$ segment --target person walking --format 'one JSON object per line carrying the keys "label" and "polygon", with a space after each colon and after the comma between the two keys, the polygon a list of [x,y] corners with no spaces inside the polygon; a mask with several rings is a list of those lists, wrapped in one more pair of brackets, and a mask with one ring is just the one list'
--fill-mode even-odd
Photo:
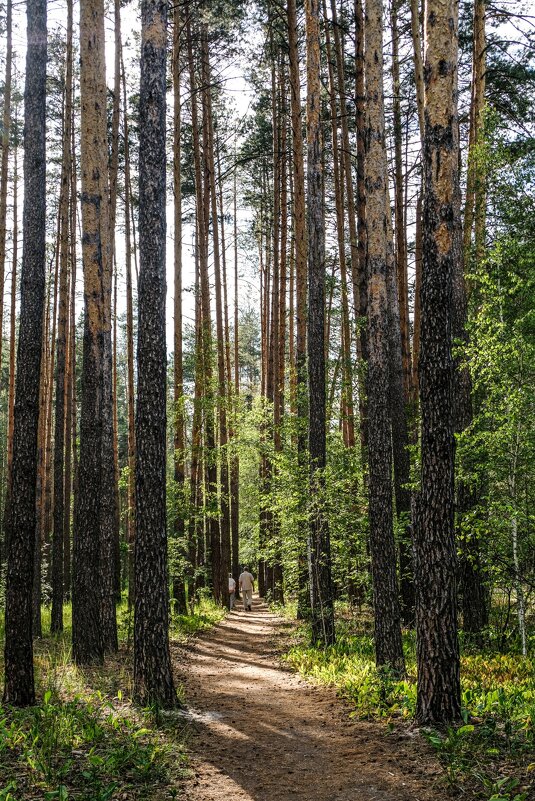
{"label": "person walking", "polygon": [[239,589],[242,594],[243,600],[243,606],[245,611],[251,611],[252,607],[252,594],[254,590],[254,579],[252,575],[248,570],[246,566],[239,577]]}
{"label": "person walking", "polygon": [[235,601],[235,595],[236,583],[233,577],[232,578],[232,573],[229,573],[229,607],[232,612]]}

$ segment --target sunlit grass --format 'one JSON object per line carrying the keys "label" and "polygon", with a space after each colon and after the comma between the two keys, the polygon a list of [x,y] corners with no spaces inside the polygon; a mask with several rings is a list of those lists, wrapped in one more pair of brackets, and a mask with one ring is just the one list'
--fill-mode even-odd
{"label": "sunlit grass", "polygon": [[[80,668],[73,663],[71,657],[71,605],[64,606],[64,631],[57,635],[50,635],[50,609],[44,606],[42,610],[43,637],[34,642],[34,662],[38,705],[23,710],[0,706],[0,801],[29,801],[38,798],[62,801],[106,801],[113,798],[168,800],[179,796],[181,780],[187,769],[185,750],[185,722],[180,715],[160,715],[156,709],[140,709],[132,703],[132,637],[133,613],[124,601],[117,609],[120,649],[118,654],[108,657],[102,667]],[[224,617],[225,612],[209,600],[203,600],[188,616],[171,616],[171,639],[183,643],[191,635],[211,627]],[[3,619],[1,623],[2,642],[0,665],[3,672]],[[178,701],[182,700],[183,691],[180,685],[177,689]]]}
{"label": "sunlit grass", "polygon": [[[535,660],[515,654],[489,653],[463,653],[461,659],[462,702],[464,726],[428,734],[445,767],[445,774],[451,784],[457,787],[468,781],[481,788],[482,798],[496,797],[505,801],[523,801],[529,791],[522,788],[522,781],[528,786],[535,778]],[[359,624],[346,618],[338,621],[336,645],[325,649],[309,646],[309,633],[302,627],[297,643],[292,646],[285,657],[288,663],[303,676],[318,683],[335,687],[353,708],[351,715],[355,717],[385,719],[391,727],[397,721],[412,721],[416,706],[416,651],[413,631],[403,633],[408,677],[401,681],[378,674],[374,661],[374,642],[366,624],[363,631]],[[499,780],[504,777],[510,781],[500,789]]]}

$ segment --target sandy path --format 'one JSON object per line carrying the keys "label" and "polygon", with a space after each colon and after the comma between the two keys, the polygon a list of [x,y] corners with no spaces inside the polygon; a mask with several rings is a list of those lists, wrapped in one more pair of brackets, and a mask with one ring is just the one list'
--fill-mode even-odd
{"label": "sandy path", "polygon": [[430,801],[444,796],[430,788],[438,769],[431,755],[419,739],[408,734],[387,734],[385,726],[348,719],[348,711],[329,689],[313,686],[281,667],[277,656],[284,633],[284,623],[255,598],[253,612],[233,611],[221,625],[197,640],[178,669],[179,677],[185,684],[191,727],[190,750],[194,776],[185,786],[185,798],[189,801],[289,801]]}

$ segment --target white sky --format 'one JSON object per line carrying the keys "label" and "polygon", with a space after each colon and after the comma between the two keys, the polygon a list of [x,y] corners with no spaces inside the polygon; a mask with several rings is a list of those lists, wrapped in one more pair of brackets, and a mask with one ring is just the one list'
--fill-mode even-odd
{"label": "white sky", "polygon": [[[190,291],[194,284],[194,266],[192,246],[193,233],[192,226],[185,225],[183,232],[183,311],[185,324],[194,320],[194,293]],[[218,72],[223,68],[224,90],[240,118],[246,113],[251,101],[250,91],[242,76],[240,67],[235,64],[227,68],[217,63]],[[173,196],[169,191],[167,207],[167,306],[166,317],[168,349],[173,349],[173,307],[174,303],[173,264],[174,235],[173,224]],[[15,3],[13,11],[13,44],[15,60],[15,72],[19,74],[18,82],[22,87],[26,44],[26,3]],[[132,31],[140,32],[141,25],[136,2],[121,11],[122,33],[123,43],[129,43],[124,52],[124,59],[128,69],[128,63],[140,57],[133,43]],[[116,234],[117,257],[119,266],[118,295],[118,313],[122,314],[126,307],[124,269],[124,238],[121,222]],[[109,3],[110,7],[106,19],[106,59],[108,86],[113,87],[114,49],[114,30],[113,5]],[[66,24],[66,4],[61,0],[52,0],[48,5],[48,33]],[[228,273],[228,302],[231,310],[234,300],[234,282],[233,278],[234,260],[232,223],[226,233],[227,267]],[[240,274],[244,273],[240,293],[246,296],[252,292],[256,298],[256,284],[244,262],[243,253],[239,252]],[[22,173],[22,149],[18,155],[19,164],[19,260],[21,256],[22,239],[21,224],[23,200]],[[11,273],[10,256],[11,246],[8,241],[8,257],[6,266],[5,325],[9,324],[9,300]],[[83,302],[81,259],[80,247],[78,248],[77,298],[81,310]],[[238,208],[238,228],[248,225],[249,220],[247,210]],[[75,40],[79,16],[79,4],[75,1],[74,10]],[[172,92],[168,98],[168,120],[172,121]],[[3,59],[5,52],[5,41],[0,41],[0,53]],[[188,91],[185,86],[182,91],[183,98]],[[118,214],[122,218],[122,208],[118,208]],[[231,213],[231,207],[225,211]]]}

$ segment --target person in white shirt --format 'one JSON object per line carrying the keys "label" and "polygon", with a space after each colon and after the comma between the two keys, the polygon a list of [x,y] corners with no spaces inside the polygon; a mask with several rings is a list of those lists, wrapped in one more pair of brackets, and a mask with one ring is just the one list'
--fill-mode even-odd
{"label": "person in white shirt", "polygon": [[243,606],[245,611],[251,611],[252,607],[252,594],[254,590],[254,578],[247,568],[244,568],[239,577],[239,588],[243,598]]}
{"label": "person in white shirt", "polygon": [[230,610],[232,610],[234,606],[235,599],[235,595],[236,583],[233,577],[232,578],[232,573],[229,573],[229,600]]}

